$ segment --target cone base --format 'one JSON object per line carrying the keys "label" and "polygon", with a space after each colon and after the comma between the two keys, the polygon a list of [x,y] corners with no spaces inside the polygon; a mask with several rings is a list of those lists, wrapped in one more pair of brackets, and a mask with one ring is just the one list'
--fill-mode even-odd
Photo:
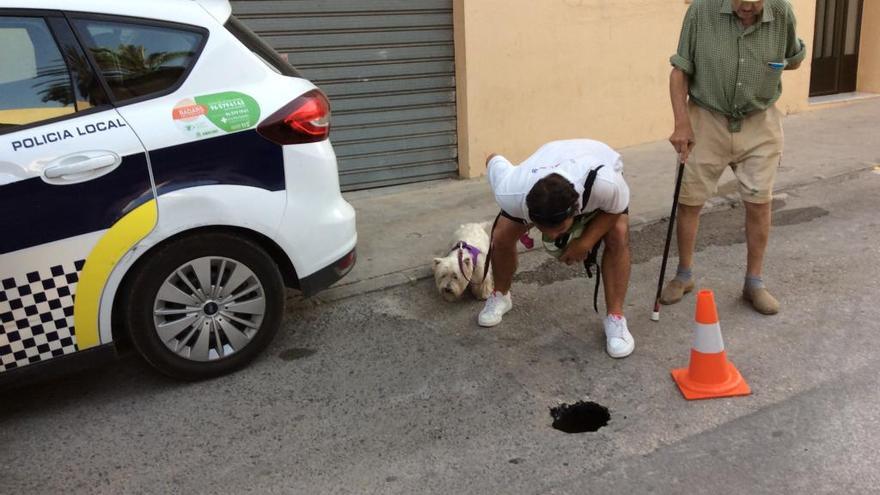
{"label": "cone base", "polygon": [[727,361],[724,364],[727,368],[728,379],[721,383],[709,384],[697,382],[691,379],[688,372],[688,368],[675,369],[671,371],[672,376],[684,397],[689,400],[705,399],[749,395],[751,391],[749,386],[745,381],[739,372],[731,362]]}

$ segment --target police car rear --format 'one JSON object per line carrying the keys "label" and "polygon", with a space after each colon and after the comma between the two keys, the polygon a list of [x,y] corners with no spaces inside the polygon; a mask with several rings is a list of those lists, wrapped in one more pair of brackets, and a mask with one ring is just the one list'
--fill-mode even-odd
{"label": "police car rear", "polygon": [[282,323],[285,284],[311,295],[345,275],[354,265],[356,237],[354,210],[340,195],[336,159],[329,140],[330,108],[325,96],[233,17],[227,1],[162,0],[147,2],[106,2],[78,0],[2,0],[0,8],[0,168],[0,211],[4,211],[0,248],[0,381],[54,364],[96,362],[125,339],[159,371],[184,379],[200,379],[225,373],[247,364],[268,344]]}

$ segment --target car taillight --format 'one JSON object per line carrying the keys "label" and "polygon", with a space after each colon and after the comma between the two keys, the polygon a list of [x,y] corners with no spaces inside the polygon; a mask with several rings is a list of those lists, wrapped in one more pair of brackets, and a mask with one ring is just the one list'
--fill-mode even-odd
{"label": "car taillight", "polygon": [[341,277],[348,273],[354,266],[356,262],[357,258],[357,254],[355,248],[347,254],[336,262],[333,267],[337,274],[337,275]]}
{"label": "car taillight", "polygon": [[328,138],[330,130],[330,103],[320,90],[312,90],[295,99],[268,117],[258,126],[257,131],[266,138],[278,144],[298,144],[322,141]]}

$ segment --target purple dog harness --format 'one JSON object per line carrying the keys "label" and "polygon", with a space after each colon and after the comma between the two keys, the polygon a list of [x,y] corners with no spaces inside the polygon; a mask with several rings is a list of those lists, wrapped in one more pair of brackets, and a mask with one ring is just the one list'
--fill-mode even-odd
{"label": "purple dog harness", "polygon": [[478,256],[482,253],[480,249],[463,241],[459,241],[453,248],[450,253],[457,250],[458,251],[457,256],[459,268],[470,285],[471,283],[471,277],[467,277],[464,267],[463,258],[463,254],[465,251],[469,253],[472,261],[472,274],[475,273]]}

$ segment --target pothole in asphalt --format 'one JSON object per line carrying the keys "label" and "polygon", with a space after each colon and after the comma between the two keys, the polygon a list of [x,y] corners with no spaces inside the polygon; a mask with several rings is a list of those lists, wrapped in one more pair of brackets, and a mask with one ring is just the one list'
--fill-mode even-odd
{"label": "pothole in asphalt", "polygon": [[594,432],[602,427],[607,425],[610,419],[609,409],[595,402],[588,402],[580,401],[573,404],[564,404],[550,409],[550,413],[553,418],[552,427],[566,433],[575,433]]}
{"label": "pothole in asphalt", "polygon": [[285,361],[290,361],[307,357],[312,355],[316,353],[316,351],[311,349],[299,348],[292,348],[283,351],[279,354],[279,358]]}
{"label": "pothole in asphalt", "polygon": [[581,276],[585,276],[583,264],[567,265],[551,257],[547,257],[549,258],[534,270],[520,272],[515,275],[515,281],[522,283],[529,284],[536,283],[541,286],[548,285],[560,281],[572,279]]}
{"label": "pothole in asphalt", "polygon": [[807,207],[803,208],[797,208],[788,210],[784,210],[774,213],[772,222],[774,226],[781,226],[794,225],[807,222],[820,217],[828,215],[830,211],[817,207]]}

